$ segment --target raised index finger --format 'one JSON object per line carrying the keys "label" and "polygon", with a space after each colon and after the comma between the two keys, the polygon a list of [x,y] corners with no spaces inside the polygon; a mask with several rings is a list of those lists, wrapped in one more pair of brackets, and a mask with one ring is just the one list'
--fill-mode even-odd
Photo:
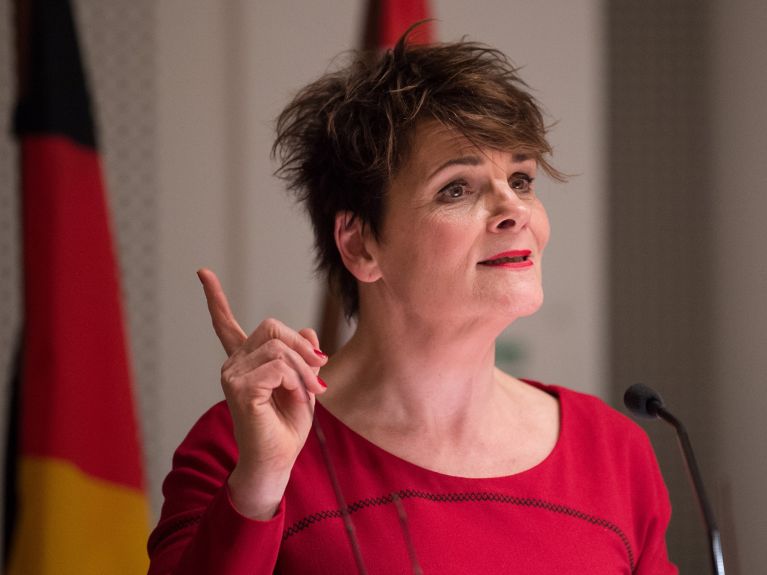
{"label": "raised index finger", "polygon": [[230,356],[247,339],[247,335],[242,329],[234,317],[220,282],[214,272],[205,268],[198,270],[197,274],[203,286],[211,319],[215,332],[226,352]]}

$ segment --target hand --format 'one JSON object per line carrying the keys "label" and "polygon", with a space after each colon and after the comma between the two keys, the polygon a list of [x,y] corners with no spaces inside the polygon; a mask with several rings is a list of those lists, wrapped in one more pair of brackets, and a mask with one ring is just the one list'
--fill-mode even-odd
{"label": "hand", "polygon": [[233,421],[235,438],[239,449],[239,460],[228,481],[232,502],[240,513],[255,519],[268,519],[272,517],[284,492],[294,463],[310,432],[315,396],[325,390],[316,375],[327,360],[326,356],[318,354],[319,344],[316,333],[309,328],[296,332],[275,319],[267,319],[248,337],[234,318],[218,278],[211,270],[202,269],[197,272],[203,286],[214,330],[229,357],[222,367],[221,383]]}

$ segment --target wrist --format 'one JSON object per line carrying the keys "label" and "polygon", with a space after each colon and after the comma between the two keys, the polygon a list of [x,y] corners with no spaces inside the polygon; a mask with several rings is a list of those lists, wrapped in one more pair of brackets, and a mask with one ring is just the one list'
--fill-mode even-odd
{"label": "wrist", "polygon": [[272,519],[278,508],[284,494],[291,472],[283,473],[261,474],[253,476],[235,468],[229,477],[227,484],[229,499],[237,512],[250,519],[261,521],[267,521]]}

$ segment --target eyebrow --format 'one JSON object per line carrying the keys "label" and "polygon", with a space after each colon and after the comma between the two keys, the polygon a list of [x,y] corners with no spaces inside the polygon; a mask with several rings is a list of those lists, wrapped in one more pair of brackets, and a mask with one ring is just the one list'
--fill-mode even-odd
{"label": "eyebrow", "polygon": [[439,166],[429,175],[427,179],[432,179],[436,174],[449,167],[455,165],[474,166],[481,165],[485,160],[478,156],[464,156],[462,157],[452,158]]}
{"label": "eyebrow", "polygon": [[[431,179],[443,170],[451,166],[457,165],[470,166],[477,166],[482,164],[486,161],[487,157],[474,155],[472,156],[464,156],[450,159],[439,166],[429,175],[427,179]],[[531,154],[519,153],[514,153],[512,157],[515,163],[521,163],[531,158]]]}

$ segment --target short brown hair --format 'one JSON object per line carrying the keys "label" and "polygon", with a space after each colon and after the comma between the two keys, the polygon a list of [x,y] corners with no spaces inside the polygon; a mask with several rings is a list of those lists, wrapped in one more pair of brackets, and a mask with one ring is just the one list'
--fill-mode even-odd
{"label": "short brown hair", "polygon": [[349,64],[323,76],[300,91],[279,116],[273,154],[280,160],[277,172],[305,205],[313,225],[318,271],[325,273],[330,284],[340,291],[347,318],[356,315],[359,305],[357,281],[344,266],[334,240],[335,215],[341,211],[349,211],[379,238],[388,184],[408,158],[414,128],[423,120],[432,119],[458,131],[478,146],[501,150],[512,150],[533,155],[544,171],[557,180],[565,179],[546,159],[551,152],[541,111],[518,72],[504,54],[486,45],[470,41],[421,45],[408,43],[408,31],[393,48],[379,55],[355,51]]}

